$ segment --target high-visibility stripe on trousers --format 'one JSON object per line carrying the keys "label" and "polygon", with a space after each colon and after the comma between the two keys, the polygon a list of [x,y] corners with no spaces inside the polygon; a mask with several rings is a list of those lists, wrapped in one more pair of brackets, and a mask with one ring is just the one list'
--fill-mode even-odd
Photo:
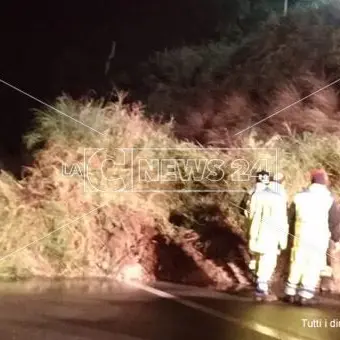
{"label": "high-visibility stripe on trousers", "polygon": [[327,251],[321,252],[313,247],[306,247],[303,249],[297,250],[294,256],[294,258],[291,264],[290,273],[287,284],[284,292],[288,295],[293,296],[297,294],[302,297],[308,299],[313,297],[320,278],[320,273],[324,266],[324,260],[325,258],[323,253]]}

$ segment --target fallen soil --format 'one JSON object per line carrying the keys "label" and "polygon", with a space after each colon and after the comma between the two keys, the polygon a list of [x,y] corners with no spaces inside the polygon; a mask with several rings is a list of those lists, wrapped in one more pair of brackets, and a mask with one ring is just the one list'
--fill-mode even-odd
{"label": "fallen soil", "polygon": [[229,289],[236,286],[251,284],[251,276],[248,271],[247,264],[249,260],[249,255],[247,251],[247,245],[244,239],[232,230],[224,220],[220,220],[207,223],[199,232],[175,225],[172,236],[162,234],[155,221],[140,213],[124,212],[124,227],[120,233],[115,232],[108,245],[112,254],[117,254],[117,249],[121,249],[119,257],[123,258],[120,264],[120,268],[130,264],[140,264],[143,268],[144,280],[149,281],[158,280],[200,286],[211,286],[221,289]]}
{"label": "fallen soil", "polygon": [[[126,255],[123,262],[131,264],[137,263],[142,266],[144,274],[144,280],[150,282],[158,280],[207,287],[213,287],[219,290],[238,290],[252,285],[252,276],[248,269],[249,256],[245,238],[233,231],[232,227],[225,220],[217,219],[213,223],[209,223],[200,231],[189,230],[182,227],[175,227],[174,236],[166,236],[160,233],[156,221],[136,213],[129,212],[130,218],[124,218],[124,226],[129,225],[128,234],[130,239],[134,233],[133,239],[130,243],[130,248],[126,247]],[[274,286],[278,287],[283,285],[287,277],[289,268],[289,251],[285,251],[279,256],[277,268],[273,280]],[[334,278],[331,284],[332,291],[340,294],[340,253],[331,253]],[[118,245],[112,240],[111,247]]]}

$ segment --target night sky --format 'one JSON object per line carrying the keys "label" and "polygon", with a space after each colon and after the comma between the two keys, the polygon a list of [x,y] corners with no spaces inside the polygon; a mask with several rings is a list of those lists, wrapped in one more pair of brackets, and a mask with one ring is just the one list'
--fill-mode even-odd
{"label": "night sky", "polygon": [[[140,62],[146,60],[152,51],[179,46],[185,43],[196,43],[214,36],[214,15],[207,0],[143,1],[139,0],[91,1],[76,1],[41,2],[39,1],[5,2],[0,9],[0,36],[1,42],[0,65],[0,78],[40,99],[51,103],[63,91],[75,96],[84,95],[91,89],[103,96],[111,83],[104,75],[105,61],[111,49],[112,40],[116,41],[116,54],[112,63],[111,80],[119,73],[125,70],[131,71]],[[29,128],[32,117],[31,108],[39,107],[39,104],[3,84],[0,83],[1,141],[1,148],[19,158],[21,135]]]}

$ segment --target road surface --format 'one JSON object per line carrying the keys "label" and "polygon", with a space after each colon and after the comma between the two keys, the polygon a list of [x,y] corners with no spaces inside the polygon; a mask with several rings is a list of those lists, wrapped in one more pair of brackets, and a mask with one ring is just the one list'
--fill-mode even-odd
{"label": "road surface", "polygon": [[238,296],[215,292],[207,289],[161,283],[157,284],[152,287],[138,284],[121,284],[108,281],[69,281],[65,282],[1,283],[0,288],[1,293],[0,306],[0,332],[2,340],[40,340],[44,339],[53,340],[107,340],[181,340],[198,339],[221,340],[270,340],[274,339],[287,340],[314,340],[318,339],[329,340],[338,340],[340,336],[340,304],[331,302],[318,308],[296,307],[278,303],[270,304],[255,304],[250,297]]}

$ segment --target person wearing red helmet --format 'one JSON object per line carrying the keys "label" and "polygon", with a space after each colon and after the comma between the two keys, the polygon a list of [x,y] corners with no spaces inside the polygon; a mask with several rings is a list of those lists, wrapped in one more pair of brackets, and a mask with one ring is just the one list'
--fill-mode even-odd
{"label": "person wearing red helmet", "polygon": [[324,266],[330,238],[336,242],[339,242],[340,236],[338,227],[340,221],[338,208],[335,200],[328,188],[329,181],[327,173],[321,169],[316,169],[311,171],[311,183],[308,188],[296,194],[293,201],[292,208],[295,229],[289,277],[285,289],[285,300],[291,302],[296,302],[302,305],[315,302],[315,296],[316,288],[319,282],[321,272]]}

